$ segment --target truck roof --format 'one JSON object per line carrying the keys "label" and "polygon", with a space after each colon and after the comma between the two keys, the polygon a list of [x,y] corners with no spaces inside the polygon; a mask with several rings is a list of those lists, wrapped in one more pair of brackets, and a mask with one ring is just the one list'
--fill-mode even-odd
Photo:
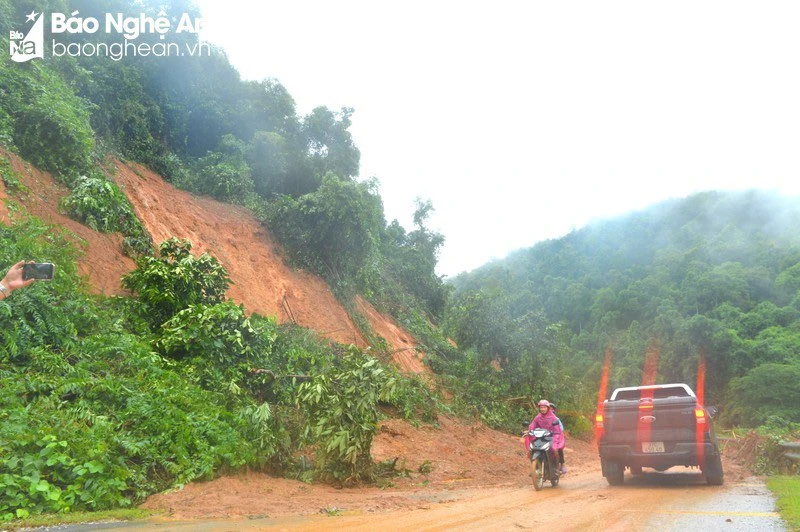
{"label": "truck roof", "polygon": [[653,390],[652,399],[660,399],[672,397],[687,397],[696,398],[695,394],[689,386],[683,383],[664,384],[630,387],[621,387],[614,390],[609,400],[640,400],[642,390]]}

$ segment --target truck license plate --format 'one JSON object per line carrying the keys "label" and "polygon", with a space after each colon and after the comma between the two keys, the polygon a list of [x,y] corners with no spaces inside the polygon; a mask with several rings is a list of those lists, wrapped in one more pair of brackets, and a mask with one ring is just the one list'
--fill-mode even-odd
{"label": "truck license plate", "polygon": [[665,451],[664,442],[642,442],[642,453],[664,453]]}

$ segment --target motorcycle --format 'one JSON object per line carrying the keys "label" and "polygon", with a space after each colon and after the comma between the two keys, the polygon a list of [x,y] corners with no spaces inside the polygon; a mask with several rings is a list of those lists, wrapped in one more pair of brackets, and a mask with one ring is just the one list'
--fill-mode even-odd
{"label": "motorcycle", "polygon": [[539,491],[543,488],[545,481],[549,480],[552,486],[557,487],[559,480],[561,471],[558,465],[558,461],[555,455],[555,451],[552,447],[553,443],[553,435],[551,431],[541,428],[537,428],[527,431],[528,441],[528,453],[531,461],[533,485],[535,490]]}

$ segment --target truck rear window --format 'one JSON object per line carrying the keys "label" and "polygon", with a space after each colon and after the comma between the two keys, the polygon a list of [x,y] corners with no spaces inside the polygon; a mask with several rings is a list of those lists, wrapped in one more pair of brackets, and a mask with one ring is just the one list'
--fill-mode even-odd
{"label": "truck rear window", "polygon": [[[684,387],[671,387],[669,388],[658,388],[646,391],[648,398],[651,391],[652,393],[652,399],[661,399],[673,397],[691,397],[691,396]],[[638,401],[641,397],[642,390],[638,389],[633,389],[629,390],[617,390],[615,400],[633,400]]]}

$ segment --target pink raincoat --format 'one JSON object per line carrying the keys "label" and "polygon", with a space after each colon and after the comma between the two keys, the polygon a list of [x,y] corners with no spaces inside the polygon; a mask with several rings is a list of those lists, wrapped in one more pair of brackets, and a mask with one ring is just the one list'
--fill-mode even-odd
{"label": "pink raincoat", "polygon": [[[532,430],[536,428],[543,428],[552,432],[553,436],[553,444],[552,449],[556,451],[565,447],[565,436],[562,431],[557,417],[550,408],[545,415],[537,414],[536,416],[529,425],[529,430]],[[526,434],[525,439],[525,447],[527,451],[530,447],[530,444],[532,437]]]}

